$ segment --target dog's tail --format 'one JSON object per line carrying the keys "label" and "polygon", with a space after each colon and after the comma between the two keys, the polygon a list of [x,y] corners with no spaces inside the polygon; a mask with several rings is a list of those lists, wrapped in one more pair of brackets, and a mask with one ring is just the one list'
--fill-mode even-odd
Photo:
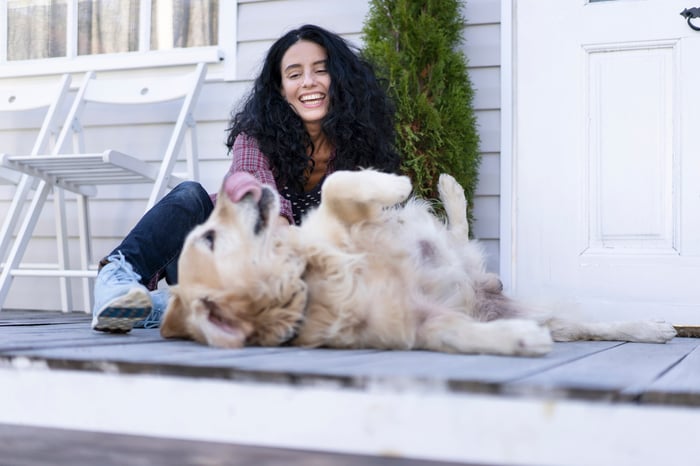
{"label": "dog's tail", "polygon": [[527,312],[515,301],[503,294],[503,288],[502,283],[496,274],[486,273],[482,279],[474,283],[474,288],[476,297],[475,310],[475,318],[480,321],[485,322],[500,319],[516,318],[521,317]]}
{"label": "dog's tail", "polygon": [[551,301],[537,301],[533,299],[522,299],[509,297],[504,293],[502,283],[496,274],[486,273],[481,279],[474,284],[476,295],[475,317],[481,321],[489,321],[498,319],[519,318],[532,319],[543,325],[555,315],[564,304]]}

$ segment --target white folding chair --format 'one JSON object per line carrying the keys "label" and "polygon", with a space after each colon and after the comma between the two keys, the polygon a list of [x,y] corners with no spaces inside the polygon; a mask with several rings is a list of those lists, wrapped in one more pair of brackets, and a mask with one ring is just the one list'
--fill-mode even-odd
{"label": "white folding chair", "polygon": [[[54,84],[26,83],[0,84],[0,124],[5,131],[16,131],[39,128],[29,156],[34,156],[49,151],[54,147],[60,126],[62,108],[67,98],[71,81],[70,75],[63,75]],[[16,185],[13,197],[0,229],[0,262],[5,258],[24,207],[36,180],[23,173],[0,167],[0,176],[4,182]],[[66,300],[70,293],[69,284],[64,278],[61,282],[62,308],[67,307]],[[59,266],[65,265],[59,256]],[[2,268],[7,269],[7,263],[2,263]]]}
{"label": "white folding chair", "polygon": [[[0,155],[0,165],[40,179],[27,214],[24,218],[0,278],[0,310],[3,305],[14,276],[50,276],[82,278],[83,310],[90,312],[92,297],[91,279],[96,275],[96,267],[92,266],[90,226],[88,214],[88,198],[96,196],[97,186],[148,183],[152,185],[146,210],[153,206],[165,193],[167,189],[186,179],[198,179],[198,161],[195,120],[193,113],[206,73],[206,65],[200,63],[193,72],[178,76],[162,75],[127,79],[111,78],[98,78],[91,72],[86,74],[59,135],[53,151],[47,155],[24,156]],[[115,118],[120,124],[130,124],[123,119],[128,107],[137,107],[142,114],[161,102],[181,102],[166,146],[157,165],[140,158],[102,147],[97,151],[86,150],[84,131],[91,123],[85,119],[86,107],[91,106],[106,110],[98,110],[95,123],[104,131],[110,127],[109,117]],[[79,268],[59,268],[55,270],[31,270],[18,267],[47,197],[52,188],[57,193],[65,190],[76,194],[81,264]],[[177,174],[173,172],[184,142],[186,146],[185,154],[187,174]],[[67,239],[64,230],[58,232],[67,251]],[[70,138],[72,142],[72,153],[63,153]]]}

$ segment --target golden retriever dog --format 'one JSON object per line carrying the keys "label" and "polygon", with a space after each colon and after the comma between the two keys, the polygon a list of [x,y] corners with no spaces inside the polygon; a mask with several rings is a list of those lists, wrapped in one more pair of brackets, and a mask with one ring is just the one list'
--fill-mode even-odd
{"label": "golden retriever dog", "polygon": [[536,356],[549,352],[553,341],[590,340],[617,340],[664,343],[676,335],[673,325],[657,322],[576,322],[533,315],[526,307],[504,295],[499,277],[485,271],[483,254],[477,242],[469,239],[464,190],[450,175],[440,176],[438,189],[447,214],[444,222],[434,216],[429,202],[411,197],[412,185],[407,177],[365,170],[336,172],[327,177],[322,189],[322,203],[297,227],[279,227],[274,224],[280,210],[277,192],[246,173],[234,173],[223,182],[214,211],[208,220],[188,234],[179,262],[179,284],[172,288],[172,295],[161,326],[161,336],[192,339],[216,347],[237,348],[246,345],[392,349],[401,350],[420,349],[446,352]]}

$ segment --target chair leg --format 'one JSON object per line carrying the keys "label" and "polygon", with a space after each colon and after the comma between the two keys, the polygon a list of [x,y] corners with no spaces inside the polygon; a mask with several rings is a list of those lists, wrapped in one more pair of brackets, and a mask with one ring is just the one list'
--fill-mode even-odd
{"label": "chair leg", "polygon": [[5,300],[9,292],[10,286],[13,278],[12,271],[17,268],[23,256],[29,241],[35,228],[43,206],[47,198],[51,188],[43,179],[39,183],[35,192],[24,220],[21,225],[14,243],[10,251],[0,276],[0,310],[3,309]]}
{"label": "chair leg", "polygon": [[[58,269],[64,271],[69,269],[70,265],[68,239],[66,224],[65,198],[64,191],[59,188],[54,188],[54,201],[56,228],[56,234],[58,261]],[[65,276],[60,276],[59,281],[61,297],[61,308],[63,312],[68,312],[73,309],[71,284],[69,278]]]}
{"label": "chair leg", "polygon": [[200,181],[199,166],[199,162],[198,145],[196,127],[193,121],[185,136],[185,140],[186,148],[185,146],[187,160],[188,172],[192,180],[196,181]]}
{"label": "chair leg", "polygon": [[[81,266],[82,270],[88,270],[92,259],[91,241],[88,206],[88,197],[83,195],[78,195],[77,198],[80,248],[81,254]],[[84,309],[86,313],[91,313],[92,293],[92,280],[86,276],[82,278],[82,292]]]}
{"label": "chair leg", "polygon": [[19,220],[22,209],[31,189],[31,184],[33,180],[27,175],[23,175],[17,185],[16,190],[0,232],[0,262],[5,259],[7,251],[12,241],[14,231]]}

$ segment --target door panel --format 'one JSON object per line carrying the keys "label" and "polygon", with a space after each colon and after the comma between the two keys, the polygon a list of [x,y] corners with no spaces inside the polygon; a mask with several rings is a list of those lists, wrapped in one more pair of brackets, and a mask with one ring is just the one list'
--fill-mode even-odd
{"label": "door panel", "polygon": [[587,84],[588,147],[584,154],[588,171],[582,183],[587,192],[588,239],[584,254],[624,254],[635,252],[677,253],[677,236],[678,202],[674,202],[673,194],[676,190],[678,164],[674,163],[673,130],[674,104],[674,43],[659,45],[627,45],[610,50],[606,47],[585,47],[587,70],[586,80]]}

